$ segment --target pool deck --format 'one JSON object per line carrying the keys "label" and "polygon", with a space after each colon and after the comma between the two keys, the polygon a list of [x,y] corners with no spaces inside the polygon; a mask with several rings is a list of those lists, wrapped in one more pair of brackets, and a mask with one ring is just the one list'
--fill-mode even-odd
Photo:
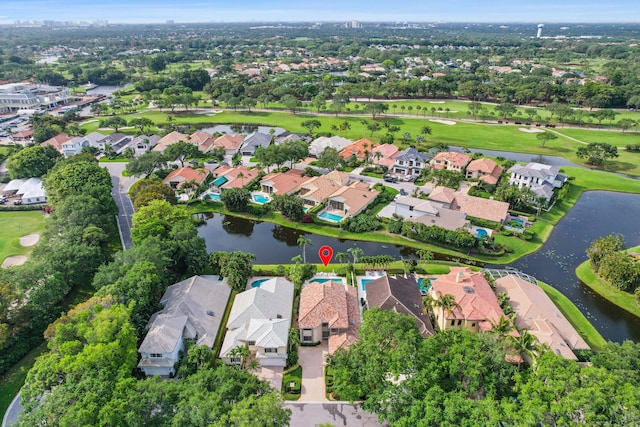
{"label": "pool deck", "polygon": [[[328,209],[324,209],[317,215],[318,217],[319,218],[326,221],[335,223],[339,223],[347,217],[340,211],[332,210]],[[324,217],[321,215],[332,215],[338,217],[340,217],[340,220],[336,220],[329,218]],[[339,212],[340,213],[335,213],[335,212]]]}
{"label": "pool deck", "polygon": [[252,289],[251,284],[256,281],[259,280],[268,280],[273,278],[277,276],[253,276],[255,277],[250,277],[247,281],[246,290],[248,290]]}
{"label": "pool deck", "polygon": [[[266,193],[262,192],[252,192],[251,194],[251,198],[252,202],[258,204],[263,205],[270,202],[271,201],[271,197]],[[255,199],[256,196],[262,197],[266,199],[266,200],[262,202]]]}
{"label": "pool deck", "polygon": [[[363,299],[367,301],[366,289],[363,289],[362,282],[364,280],[375,280],[383,276],[387,276],[386,271],[382,270],[376,271],[366,271],[364,276],[356,276],[356,280],[359,300]],[[362,306],[360,305],[361,316],[362,314]]]}

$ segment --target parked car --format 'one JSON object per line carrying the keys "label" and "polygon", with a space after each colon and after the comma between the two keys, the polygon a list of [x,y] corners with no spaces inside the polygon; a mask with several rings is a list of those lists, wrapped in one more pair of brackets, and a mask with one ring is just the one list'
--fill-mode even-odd
{"label": "parked car", "polygon": [[399,194],[403,196],[406,196],[408,194],[404,189],[400,189],[400,193]]}
{"label": "parked car", "polygon": [[22,200],[18,199],[19,200],[15,200],[13,203],[13,205],[22,205],[23,201],[22,203]]}
{"label": "parked car", "polygon": [[387,182],[396,183],[398,182],[398,178],[394,176],[386,175],[383,178],[384,181]]}

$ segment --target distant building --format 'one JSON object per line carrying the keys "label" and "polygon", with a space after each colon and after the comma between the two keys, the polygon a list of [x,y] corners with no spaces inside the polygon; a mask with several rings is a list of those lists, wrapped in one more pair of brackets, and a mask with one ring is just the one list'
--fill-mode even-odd
{"label": "distant building", "polygon": [[394,156],[393,173],[416,177],[420,174],[421,170],[428,167],[430,158],[427,154],[420,152],[413,148],[408,148]]}
{"label": "distant building", "polygon": [[20,110],[34,110],[42,107],[48,109],[56,107],[61,103],[66,103],[69,93],[67,87],[60,87],[28,83],[12,83],[8,84],[0,85],[0,112],[6,112]]}
{"label": "distant building", "polygon": [[525,166],[517,164],[510,168],[507,172],[511,174],[509,179],[509,183],[520,188],[525,187],[529,187],[537,197],[543,197],[548,200],[552,198],[553,194],[554,188],[561,188],[566,180],[566,176],[559,173],[559,168],[556,166],[552,166],[534,162],[530,162]]}

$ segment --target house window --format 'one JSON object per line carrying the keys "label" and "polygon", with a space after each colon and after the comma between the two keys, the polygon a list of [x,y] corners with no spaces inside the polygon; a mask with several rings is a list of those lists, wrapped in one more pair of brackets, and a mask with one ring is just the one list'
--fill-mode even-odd
{"label": "house window", "polygon": [[457,325],[460,326],[462,325],[462,321],[463,320],[459,319]]}
{"label": "house window", "polygon": [[451,326],[455,326],[455,320],[451,320]]}
{"label": "house window", "polygon": [[248,345],[250,346],[254,346],[255,345],[255,341],[248,341]]}
{"label": "house window", "polygon": [[412,211],[414,210],[414,206],[409,206],[409,210]]}
{"label": "house window", "polygon": [[162,354],[156,353],[151,353],[150,356],[150,358],[162,358],[163,356]]}
{"label": "house window", "polygon": [[311,342],[313,333],[311,329],[304,329],[302,332],[302,338],[303,342]]}
{"label": "house window", "polygon": [[474,323],[473,321],[471,324],[471,327],[475,327],[476,325],[475,321]]}
{"label": "house window", "polygon": [[242,358],[240,357],[230,357],[230,363],[235,364],[241,364],[242,362]]}
{"label": "house window", "polygon": [[265,346],[264,351],[264,353],[277,353],[278,351],[278,349],[276,348],[266,348]]}
{"label": "house window", "polygon": [[323,328],[327,328],[328,326],[328,322],[323,322],[322,325]]}

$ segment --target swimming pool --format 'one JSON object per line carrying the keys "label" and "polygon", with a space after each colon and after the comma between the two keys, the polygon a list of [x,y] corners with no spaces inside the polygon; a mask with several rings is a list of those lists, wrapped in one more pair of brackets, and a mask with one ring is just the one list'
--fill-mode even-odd
{"label": "swimming pool", "polygon": [[520,228],[520,229],[524,228],[524,222],[522,219],[518,218],[512,218],[511,220],[510,218],[508,225],[509,225],[515,228]]}
{"label": "swimming pool", "polygon": [[338,277],[334,277],[332,278],[312,278],[309,282],[325,283],[331,281],[339,282],[342,283],[342,278]]}
{"label": "swimming pool", "polygon": [[259,204],[264,204],[269,202],[270,201],[269,198],[261,194],[253,194],[252,197],[254,201],[255,202]]}
{"label": "swimming pool", "polygon": [[363,291],[366,291],[366,285],[370,282],[374,280],[372,279],[362,279],[361,282],[361,286]]}
{"label": "swimming pool", "polygon": [[342,221],[344,217],[330,213],[326,211],[325,211],[318,215],[319,218],[333,222],[338,222]]}
{"label": "swimming pool", "polygon": [[251,288],[255,288],[260,287],[261,284],[271,279],[260,279],[254,281],[250,283]]}
{"label": "swimming pool", "polygon": [[482,239],[487,239],[488,237],[488,233],[485,229],[479,228],[477,228],[477,238]]}
{"label": "swimming pool", "polygon": [[205,198],[220,202],[221,198],[220,200],[220,194],[216,193],[210,193],[205,196]]}
{"label": "swimming pool", "polygon": [[417,286],[421,294],[422,295],[426,295],[428,290],[432,287],[431,280],[434,278],[419,278],[417,282]]}

